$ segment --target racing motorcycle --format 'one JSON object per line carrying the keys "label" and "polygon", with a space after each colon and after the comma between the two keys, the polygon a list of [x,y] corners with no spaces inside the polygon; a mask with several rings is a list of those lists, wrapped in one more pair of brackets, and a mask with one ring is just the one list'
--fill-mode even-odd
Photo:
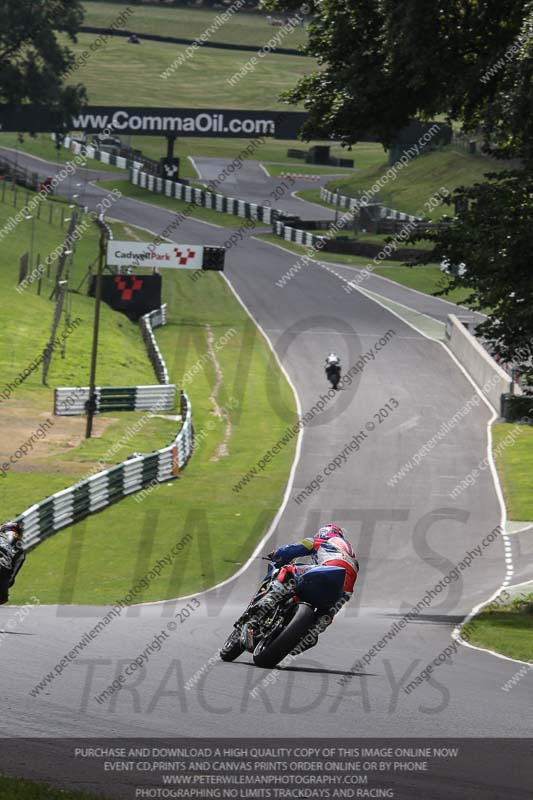
{"label": "racing motorcycle", "polygon": [[341,375],[341,365],[339,357],[333,353],[327,357],[325,369],[326,375],[335,390],[337,390]]}
{"label": "racing motorcycle", "polygon": [[13,584],[17,573],[24,561],[25,556],[22,547],[22,529],[19,523],[13,522],[11,523],[5,523],[0,526],[0,604],[7,602],[10,588]]}
{"label": "racing motorcycle", "polygon": [[234,624],[234,629],[220,650],[220,656],[223,661],[233,661],[246,651],[251,652],[256,667],[273,668],[290,654],[297,654],[316,643],[317,636],[329,623],[318,610],[333,606],[338,599],[344,585],[345,570],[335,566],[315,567],[296,578],[293,565],[283,567],[290,578],[282,583],[275,582],[281,568],[267,558],[270,563],[269,570],[259,590],[243,613]]}

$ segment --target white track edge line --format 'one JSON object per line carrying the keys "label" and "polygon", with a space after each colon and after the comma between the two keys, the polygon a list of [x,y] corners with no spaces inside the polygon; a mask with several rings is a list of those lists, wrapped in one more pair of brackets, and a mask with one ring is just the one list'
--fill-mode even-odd
{"label": "white track edge line", "polygon": [[[385,264],[381,264],[380,267],[375,267],[374,269],[368,270],[369,274],[381,280],[391,283],[396,286],[400,286],[401,288],[418,294],[424,297],[439,301],[467,311],[471,314],[479,314],[486,319],[489,317],[481,312],[475,312],[460,304],[441,297],[434,296],[417,289],[401,284],[400,282],[388,277],[380,275],[374,271],[376,269],[388,266]],[[360,270],[356,265],[351,265],[335,264],[339,268],[343,269]],[[393,266],[389,266],[389,269],[393,269],[398,268]]]}
{"label": "white track edge line", "polygon": [[[504,580],[498,589],[486,600],[475,606],[453,630],[451,636],[454,641],[470,649],[493,655],[503,660],[521,664],[530,664],[526,662],[503,655],[490,649],[470,644],[461,637],[461,629],[487,605],[509,586],[514,570],[512,556],[512,546],[505,529],[507,518],[507,511],[499,476],[497,472],[492,452],[492,425],[499,415],[473,379],[444,342],[435,339],[422,331],[417,331],[424,337],[442,346],[471,384],[492,413],[491,417],[487,423],[487,456],[501,513],[500,524],[504,546],[504,558],[506,573]],[[417,328],[409,322],[374,298],[370,297],[356,286],[356,291],[360,291],[364,296],[380,305],[415,330]],[[348,282],[344,277],[338,276],[342,280]]]}
{"label": "white track edge line", "polygon": [[[293,484],[295,472],[300,459],[303,436],[303,428],[300,428],[297,440],[295,453],[282,501],[278,510],[268,529],[256,546],[247,561],[233,575],[221,582],[205,590],[180,597],[135,604],[131,604],[131,607],[135,606],[139,607],[157,605],[201,596],[222,588],[239,577],[248,569],[275,530],[288,503]],[[302,415],[302,408],[297,391],[286,369],[281,362],[271,341],[262,327],[255,318],[224,273],[222,273],[222,277],[241,306],[252,320],[264,338],[275,359],[293,391],[296,403],[299,420]]]}
{"label": "white track edge line", "polygon": [[[507,515],[502,489],[492,454],[492,426],[497,414],[478,386],[448,347],[442,342],[421,331],[376,299],[355,287],[362,295],[381,306],[425,338],[441,345],[467,378],[481,398],[492,412],[492,416],[487,423],[487,453],[496,492],[502,514],[500,523],[504,548],[510,552],[510,567],[506,567],[506,578],[500,587],[484,602],[474,607],[458,626],[451,633],[453,639],[467,648],[493,655],[503,660],[521,664],[531,663],[508,657],[488,649],[469,644],[460,635],[461,628],[471,620],[484,606],[489,604],[505,588],[509,585],[510,576],[514,574],[511,544],[505,531],[505,526]],[[286,507],[292,487],[295,472],[300,458],[303,429],[300,429],[297,441],[296,450],[282,503],[269,528],[252,553],[248,560],[235,574],[224,581],[199,593],[171,599],[154,601],[132,605],[132,607],[156,605],[205,594],[223,587],[237,578],[248,568],[260,550],[273,533]],[[268,336],[242,300],[226,276],[222,273],[223,278],[238,301],[254,322],[263,336],[293,391],[299,418],[301,415],[301,404],[296,389],[285,368],[281,362]],[[280,245],[257,239],[287,252],[293,253]],[[343,281],[350,283],[347,279],[327,269]],[[317,261],[318,266],[325,267]],[[148,205],[143,201],[136,201]]]}

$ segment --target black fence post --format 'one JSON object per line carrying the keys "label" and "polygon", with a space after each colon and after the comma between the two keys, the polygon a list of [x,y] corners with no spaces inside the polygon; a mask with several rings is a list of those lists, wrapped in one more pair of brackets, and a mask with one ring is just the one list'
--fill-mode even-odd
{"label": "black fence post", "polygon": [[37,257],[36,263],[39,271],[39,276],[37,286],[37,295],[41,296],[42,278],[42,266],[40,260],[40,254],[38,254]]}

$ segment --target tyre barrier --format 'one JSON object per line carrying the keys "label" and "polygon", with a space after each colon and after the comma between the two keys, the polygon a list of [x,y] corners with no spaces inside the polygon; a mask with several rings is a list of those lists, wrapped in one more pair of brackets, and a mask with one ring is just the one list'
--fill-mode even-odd
{"label": "tyre barrier", "polygon": [[133,184],[147,190],[220,212],[258,221],[268,224],[273,222],[277,213],[270,208],[246,201],[236,199],[225,195],[203,190],[159,177],[143,172],[139,169],[133,168],[130,172],[130,179]]}
{"label": "tyre barrier", "polygon": [[134,456],[114,467],[92,474],[72,486],[58,492],[33,505],[14,518],[22,524],[24,533],[24,550],[31,550],[42,541],[61,529],[69,526],[154,483],[162,483],[177,478],[191,456],[194,436],[191,405],[186,392],[181,391],[182,428],[171,444],[152,453]]}

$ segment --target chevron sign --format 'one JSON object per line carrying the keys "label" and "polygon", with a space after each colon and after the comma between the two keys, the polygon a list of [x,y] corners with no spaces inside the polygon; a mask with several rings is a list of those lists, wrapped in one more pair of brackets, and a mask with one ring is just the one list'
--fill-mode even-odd
{"label": "chevron sign", "polygon": [[159,175],[166,180],[177,180],[179,176],[180,159],[177,157],[167,157],[160,158],[159,165]]}

